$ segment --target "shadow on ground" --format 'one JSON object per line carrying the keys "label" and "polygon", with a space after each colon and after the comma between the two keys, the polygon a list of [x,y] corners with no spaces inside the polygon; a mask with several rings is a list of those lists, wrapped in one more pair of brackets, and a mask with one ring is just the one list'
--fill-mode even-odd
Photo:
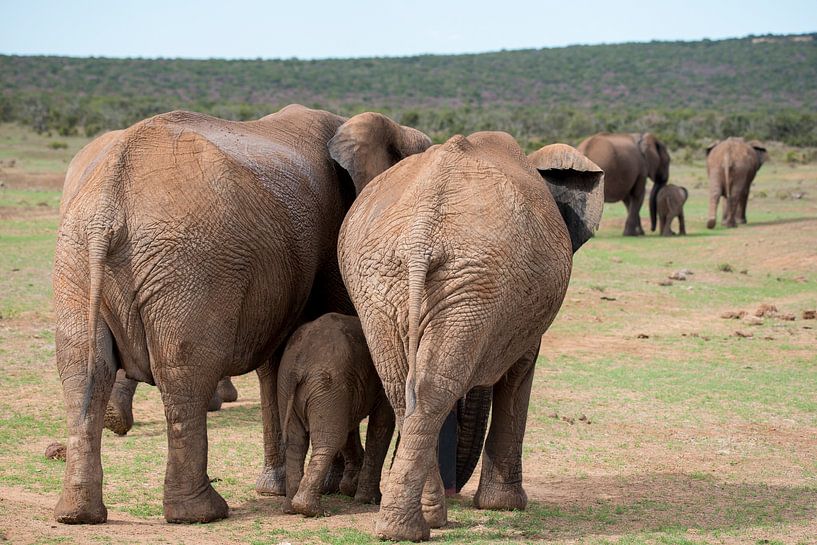
{"label": "shadow on ground", "polygon": [[644,532],[693,529],[704,531],[728,530],[812,520],[817,516],[817,490],[806,487],[724,482],[706,474],[694,475],[669,473],[639,476],[574,478],[533,484],[540,491],[538,500],[529,502],[526,512],[487,513],[474,510],[471,499],[454,500],[449,518],[453,523],[452,532],[471,532],[488,530],[492,537],[516,538],[520,537],[559,540],[581,538],[592,535],[617,535]]}

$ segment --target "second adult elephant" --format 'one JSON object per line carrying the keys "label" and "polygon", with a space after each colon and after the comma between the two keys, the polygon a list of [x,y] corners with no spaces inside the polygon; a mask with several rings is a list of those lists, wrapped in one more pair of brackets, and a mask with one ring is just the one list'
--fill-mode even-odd
{"label": "second adult elephant", "polygon": [[[357,188],[365,186],[344,221],[339,240],[339,259],[342,274],[361,321],[374,362],[394,411],[402,437],[384,490],[376,530],[381,537],[398,540],[428,540],[431,528],[446,524],[447,511],[435,455],[440,428],[455,402],[475,386],[493,386],[492,420],[484,449],[481,477],[473,504],[486,509],[524,509],[528,500],[522,486],[522,444],[535,363],[541,338],[561,306],[571,273],[573,253],[593,234],[602,213],[602,170],[574,149],[563,145],[550,146],[527,158],[512,137],[506,133],[486,132],[457,137],[405,160],[373,180],[363,177],[354,178]],[[355,149],[340,130],[332,143],[332,156],[345,166]]]}
{"label": "second adult elephant", "polygon": [[746,210],[751,184],[757,172],[768,157],[766,147],[755,141],[746,142],[743,138],[731,137],[711,145],[707,149],[707,169],[709,180],[710,198],[707,228],[711,229],[715,227],[718,203],[722,196],[726,199],[723,214],[723,224],[727,227],[736,227],[738,223],[746,223]]}
{"label": "second adult elephant", "polygon": [[628,236],[636,236],[644,234],[640,218],[640,211],[645,195],[647,177],[653,181],[649,204],[651,227],[652,232],[656,227],[656,199],[658,190],[667,183],[669,176],[670,156],[666,146],[651,133],[600,133],[590,137],[579,144],[578,149],[604,171],[604,202],[609,203],[622,201],[627,209],[627,215],[623,235]]}

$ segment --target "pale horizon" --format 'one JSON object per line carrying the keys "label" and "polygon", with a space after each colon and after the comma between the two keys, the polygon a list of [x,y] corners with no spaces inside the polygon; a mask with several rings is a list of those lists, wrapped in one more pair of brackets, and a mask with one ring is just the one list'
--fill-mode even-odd
{"label": "pale horizon", "polygon": [[24,3],[3,2],[2,10],[6,20],[0,39],[0,55],[126,58],[140,59],[309,60],[475,54],[508,50],[545,49],[588,45],[735,39],[749,36],[807,34],[817,32],[817,3],[799,0],[782,0],[775,3],[731,0],[716,3],[698,0],[675,4],[652,4],[647,12],[642,1],[623,0],[614,6],[600,0],[589,0],[581,6],[531,0],[511,0],[501,3],[481,1],[441,3],[421,0],[410,5],[366,0],[350,6],[326,2],[306,2],[276,6],[260,0],[245,0],[229,6],[215,0],[176,3],[144,0],[134,12],[132,5],[120,5],[94,0],[69,5],[51,0],[35,0]]}

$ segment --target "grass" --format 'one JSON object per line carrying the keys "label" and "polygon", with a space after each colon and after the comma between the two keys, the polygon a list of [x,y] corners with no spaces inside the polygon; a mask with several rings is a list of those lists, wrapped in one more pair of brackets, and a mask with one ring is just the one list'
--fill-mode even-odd
{"label": "grass", "polygon": [[[441,543],[564,543],[638,545],[813,543],[817,530],[817,322],[799,319],[803,310],[817,308],[817,262],[813,246],[817,231],[817,165],[765,165],[752,189],[770,196],[750,200],[748,227],[705,229],[707,206],[703,164],[673,164],[672,182],[690,188],[686,237],[621,237],[625,209],[619,204],[607,205],[599,235],[576,254],[571,284],[560,315],[544,338],[532,394],[524,452],[524,482],[531,500],[526,511],[505,513],[474,510],[471,502],[477,478],[449,506],[449,526],[432,534]],[[174,526],[162,522],[162,486],[166,452],[165,423],[157,389],[141,384],[134,403],[136,425],[126,437],[103,434],[104,497],[114,524],[79,529],[53,524],[50,512],[61,487],[64,463],[42,457],[48,443],[65,438],[64,410],[54,360],[50,276],[57,223],[59,189],[39,175],[57,172],[83,142],[67,137],[68,150],[48,148],[48,139],[0,124],[0,142],[10,142],[11,148],[0,146],[0,160],[16,159],[5,187],[0,190],[0,388],[8,394],[0,397],[0,536],[25,542],[161,543],[218,542],[243,543],[378,543],[372,534],[375,509],[335,495],[323,499],[328,517],[310,520],[280,515],[280,499],[256,497],[253,484],[261,462],[261,429],[257,381],[252,375],[236,378],[240,401],[208,416],[210,452],[208,473],[233,510],[230,520],[210,525]],[[763,302],[797,317],[795,322],[766,316],[759,325],[719,317],[725,310],[751,313]],[[686,280],[660,285],[681,268],[693,271]],[[775,197],[804,191],[802,199]]]}

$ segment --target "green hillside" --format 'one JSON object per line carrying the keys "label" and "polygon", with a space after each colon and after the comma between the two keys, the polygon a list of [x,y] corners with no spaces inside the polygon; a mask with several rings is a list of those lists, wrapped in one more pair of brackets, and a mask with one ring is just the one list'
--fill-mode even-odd
{"label": "green hillside", "polygon": [[122,59],[0,56],[0,120],[26,123],[41,131],[96,133],[100,130],[125,126],[149,115],[177,108],[193,109],[232,119],[253,119],[294,101],[347,114],[365,110],[380,110],[430,133],[437,141],[453,133],[487,129],[508,130],[529,147],[557,139],[571,141],[601,130],[655,130],[673,146],[696,145],[700,140],[736,134],[781,141],[790,145],[817,146],[817,34],[690,42],[661,42],[510,51],[470,55],[334,60],[236,60]]}

